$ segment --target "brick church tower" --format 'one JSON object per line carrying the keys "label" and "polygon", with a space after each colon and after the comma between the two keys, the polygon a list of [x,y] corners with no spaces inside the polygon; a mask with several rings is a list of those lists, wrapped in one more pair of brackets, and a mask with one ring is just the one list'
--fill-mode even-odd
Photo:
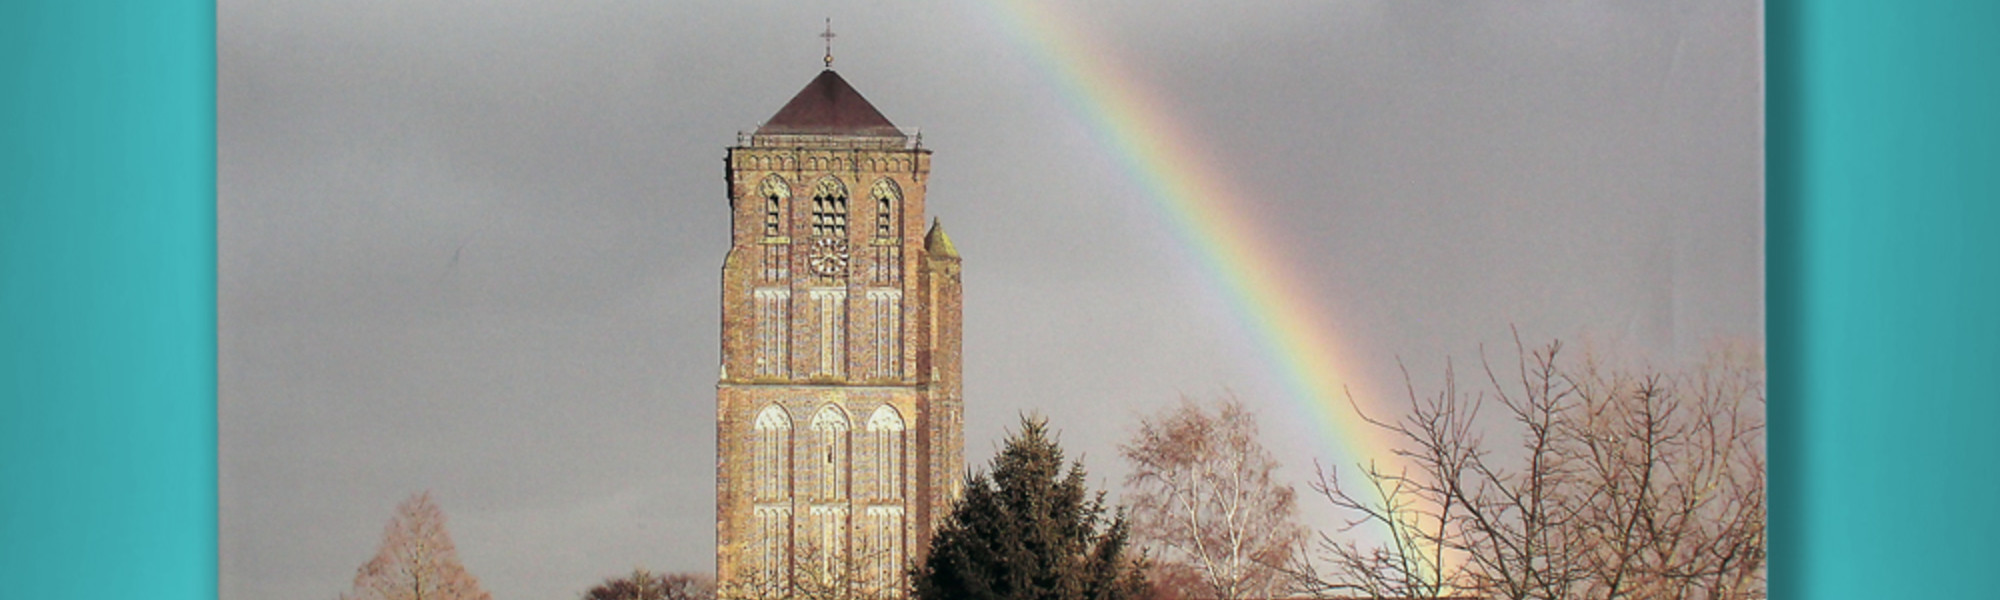
{"label": "brick church tower", "polygon": [[721,377],[718,382],[717,577],[722,598],[893,597],[903,595],[906,566],[922,559],[933,528],[957,497],[963,476],[960,258],[940,226],[924,229],[926,187],[932,153],[896,127],[830,68],[822,72],[757,130],[728,151],[725,174],[732,211],[732,243],[723,264]]}

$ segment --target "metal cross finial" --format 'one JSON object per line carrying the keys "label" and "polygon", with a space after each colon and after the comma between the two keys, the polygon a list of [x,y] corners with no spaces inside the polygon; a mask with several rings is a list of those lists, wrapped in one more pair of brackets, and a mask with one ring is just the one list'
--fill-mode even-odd
{"label": "metal cross finial", "polygon": [[836,35],[831,29],[830,24],[830,18],[826,18],[826,30],[820,35],[826,42],[826,51],[823,59],[826,67],[830,69],[833,62],[833,57],[831,53],[831,44]]}

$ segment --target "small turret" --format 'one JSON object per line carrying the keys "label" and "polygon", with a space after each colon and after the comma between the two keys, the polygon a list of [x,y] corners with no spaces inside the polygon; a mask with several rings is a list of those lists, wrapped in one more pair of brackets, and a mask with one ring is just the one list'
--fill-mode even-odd
{"label": "small turret", "polygon": [[959,259],[959,255],[949,237],[945,232],[939,220],[934,218],[932,226],[925,238],[925,246],[926,252],[930,257]]}

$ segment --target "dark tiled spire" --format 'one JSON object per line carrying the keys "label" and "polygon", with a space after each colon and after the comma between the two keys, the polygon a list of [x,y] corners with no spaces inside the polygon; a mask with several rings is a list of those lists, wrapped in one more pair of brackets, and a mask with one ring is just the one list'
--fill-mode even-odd
{"label": "dark tiled spire", "polygon": [[759,135],[829,135],[898,138],[906,137],[894,125],[833,70],[827,69],[822,72],[755,132]]}

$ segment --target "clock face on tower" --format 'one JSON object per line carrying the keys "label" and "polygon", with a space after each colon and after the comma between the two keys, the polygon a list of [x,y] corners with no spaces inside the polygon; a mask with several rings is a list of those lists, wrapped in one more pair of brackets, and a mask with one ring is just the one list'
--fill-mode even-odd
{"label": "clock face on tower", "polygon": [[817,274],[827,277],[839,277],[845,274],[849,256],[849,250],[847,242],[841,238],[823,237],[814,240],[809,250],[808,260],[810,268]]}

